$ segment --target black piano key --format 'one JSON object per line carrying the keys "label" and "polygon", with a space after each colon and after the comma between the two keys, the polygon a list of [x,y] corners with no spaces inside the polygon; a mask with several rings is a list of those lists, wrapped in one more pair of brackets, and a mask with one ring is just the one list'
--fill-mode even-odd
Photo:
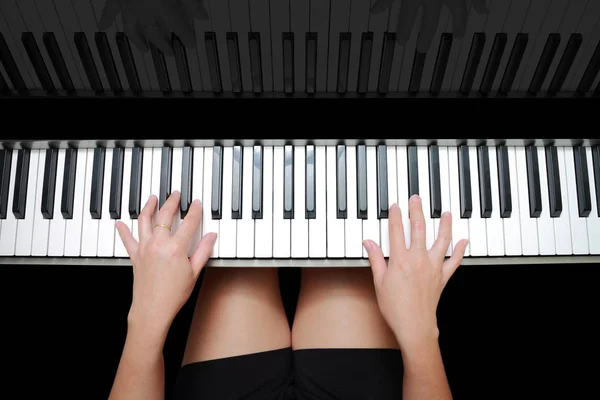
{"label": "black piano key", "polygon": [[423,70],[427,53],[421,53],[415,50],[411,72],[410,80],[409,85],[409,93],[415,94],[419,92],[420,88]]}
{"label": "black piano key", "polygon": [[155,46],[150,40],[148,43],[153,62],[153,64],[158,82],[160,90],[164,93],[170,93],[172,89],[168,73],[165,57],[162,51]]}
{"label": "black piano key", "polygon": [[526,152],[527,176],[528,185],[530,218],[538,218],[541,214],[542,209],[540,184],[539,169],[537,150],[537,147],[533,146],[528,146],[525,148]]}
{"label": "black piano key", "polygon": [[205,43],[207,55],[207,59],[211,81],[212,91],[215,93],[221,93],[223,90],[222,86],[222,82],[218,52],[217,45],[216,36],[215,32],[205,32]]}
{"label": "black piano key", "polygon": [[472,211],[471,177],[470,174],[469,148],[465,145],[458,146],[459,187],[460,199],[461,218],[470,218]]}
{"label": "black piano key", "polygon": [[142,178],[143,156],[143,148],[139,147],[134,147],[132,150],[132,159],[130,183],[129,204],[129,214],[131,219],[137,219],[141,211],[141,200]]}
{"label": "black piano key", "polygon": [[338,145],[337,148],[336,179],[336,189],[337,211],[337,219],[347,219],[347,181],[346,166],[347,168],[345,146],[343,145]]}
{"label": "black piano key", "polygon": [[350,57],[351,36],[351,32],[341,32],[339,40],[339,50],[337,72],[337,93],[343,94],[347,92],[348,86],[349,63]]}
{"label": "black piano key", "polygon": [[65,163],[63,177],[63,182],[61,204],[61,213],[64,219],[73,219],[75,183],[76,178],[77,148],[68,148],[65,153]]}
{"label": "black piano key", "polygon": [[583,94],[589,91],[594,81],[600,70],[600,41],[599,41],[591,58],[581,79],[576,90],[578,94]]}
{"label": "black piano key", "polygon": [[293,146],[287,144],[284,149],[284,219],[294,219],[294,157]]}
{"label": "black piano key", "polygon": [[469,94],[472,88],[473,83],[481,58],[486,39],[486,34],[482,32],[479,32],[474,34],[462,79],[460,88],[460,92],[464,95]]}
{"label": "black piano key", "polygon": [[104,172],[105,156],[106,152],[105,148],[94,148],[94,158],[93,163],[91,192],[90,207],[90,212],[93,219],[101,219],[102,215],[102,204],[104,185]]}
{"label": "black piano key", "polygon": [[9,194],[9,184],[11,171],[12,161],[12,150],[8,149],[0,149],[0,219],[6,219],[7,215],[8,202]]}
{"label": "black piano key", "polygon": [[122,189],[124,158],[124,149],[118,147],[113,149],[113,153],[111,173],[111,184],[109,200],[109,212],[112,219],[120,219],[121,217]]}
{"label": "black piano key", "polygon": [[74,35],[74,40],[85,72],[91,87],[96,93],[101,93],[104,89],[89,46],[86,36],[84,32],[76,32]]}
{"label": "black piano key", "polygon": [[599,217],[600,217],[600,145],[592,146],[592,157],[594,173],[595,188],[597,207],[596,209]]}
{"label": "black piano key", "polygon": [[480,212],[481,218],[490,218],[492,211],[492,204],[491,183],[489,159],[489,151],[487,146],[478,146],[478,168]]}
{"label": "black piano key", "polygon": [[482,94],[486,94],[490,92],[499,68],[500,63],[506,47],[507,41],[507,33],[497,33],[494,40],[480,86],[479,90]]}
{"label": "black piano key", "polygon": [[183,148],[182,167],[181,189],[180,204],[180,213],[182,220],[186,216],[193,200],[192,198],[193,188],[193,164],[194,160],[193,155],[194,154],[193,150],[190,146],[186,146]]}
{"label": "black piano key", "polygon": [[22,35],[22,42],[33,67],[40,82],[45,91],[50,92],[54,92],[56,88],[45,63],[35,38],[31,32],[24,32]]}
{"label": "black piano key", "polygon": [[508,151],[506,146],[497,146],[497,164],[499,185],[500,209],[500,214],[501,218],[510,218],[512,213],[512,204],[511,189],[510,174],[508,156]]}
{"label": "black piano key", "polygon": [[431,145],[429,148],[429,180],[430,202],[430,212],[432,218],[440,218],[442,211],[441,187],[440,174],[439,149],[437,145]]}
{"label": "black piano key", "polygon": [[316,183],[315,160],[315,148],[313,144],[306,147],[305,180],[306,180],[305,189],[305,202],[306,206],[305,215],[306,219],[316,219]]}
{"label": "black piano key", "polygon": [[25,219],[28,185],[28,181],[30,160],[30,149],[18,149],[17,167],[15,177],[15,182],[13,202],[13,213],[16,219]]}
{"label": "black piano key", "polygon": [[295,63],[294,58],[294,32],[282,32],[283,48],[283,60],[284,82],[284,91],[286,94],[290,94],[294,93],[295,89],[295,74],[294,67]]}
{"label": "black piano key", "polygon": [[453,41],[453,35],[450,33],[443,33],[441,37],[436,59],[429,90],[431,94],[436,94],[440,92],[444,78],[446,69],[448,62],[450,54]]}
{"label": "black piano key", "polygon": [[419,193],[419,181],[418,164],[417,147],[413,145],[407,147],[408,152],[408,156],[407,160],[408,166],[408,178],[409,198],[414,195]]}
{"label": "black piano key", "polygon": [[261,146],[255,145],[253,152],[253,179],[252,210],[252,219],[263,219],[263,150]]}
{"label": "black piano key", "polygon": [[548,89],[549,94],[555,94],[561,91],[563,85],[569,71],[580,48],[583,40],[582,34],[578,33],[573,33],[570,37],[554,75]]}
{"label": "black piano key", "polygon": [[388,218],[388,212],[389,208],[388,199],[388,186],[387,163],[387,149],[386,145],[377,145],[377,185],[378,219],[384,219]]}
{"label": "black piano key", "polygon": [[171,193],[172,166],[172,147],[162,147],[161,166],[160,184],[159,193],[159,209],[162,207],[170,195]]}
{"label": "black piano key", "polygon": [[316,90],[317,53],[318,33],[314,32],[306,32],[306,79],[305,77],[306,84],[306,92],[310,94],[315,94]]}
{"label": "black piano key", "polygon": [[389,83],[393,61],[396,42],[395,32],[384,32],[384,38],[382,47],[380,68],[378,82],[378,93],[383,94],[387,93],[389,88]]}
{"label": "black piano key", "polygon": [[56,39],[54,33],[50,32],[45,32],[43,35],[43,41],[52,64],[63,89],[68,93],[73,92],[75,88]]}
{"label": "black piano key", "polygon": [[366,149],[366,145],[358,145],[356,152],[357,162],[356,166],[357,186],[357,218],[362,219],[368,219],[367,202],[367,170]]}
{"label": "black piano key", "polygon": [[190,74],[188,61],[185,47],[179,38],[175,33],[171,33],[171,39],[175,61],[178,73],[179,80],[182,92],[189,93],[193,91],[192,83]]}
{"label": "black piano key", "polygon": [[360,94],[365,94],[368,89],[368,83],[370,72],[370,67],[372,54],[373,40],[373,32],[366,32],[362,34],[361,53],[360,51],[359,68],[358,75],[357,92]]}
{"label": "black piano key", "polygon": [[223,182],[222,183],[223,166],[223,150],[222,146],[215,146],[213,150],[212,180],[211,209],[212,219],[222,219],[222,188]]}
{"label": "black piano key", "polygon": [[260,32],[248,32],[249,40],[250,62],[251,71],[253,92],[258,94],[263,92],[263,82],[261,49]]}
{"label": "black piano key", "polygon": [[560,177],[557,153],[557,148],[554,146],[548,146],[545,148],[546,168],[548,183],[548,188],[550,215],[552,217],[560,217],[562,210],[561,188],[560,183]]}
{"label": "black piano key", "polygon": [[[131,48],[129,40],[123,32],[116,32],[116,43],[126,76],[131,91],[136,94],[141,92],[142,90],[137,69]],[[139,213],[135,215],[139,215]]]}
{"label": "black piano key", "polygon": [[227,50],[228,50],[229,67],[232,85],[232,91],[235,93],[240,93],[243,91],[241,67],[239,51],[238,37],[236,32],[227,32],[226,35]]}
{"label": "black piano key", "polygon": [[41,203],[41,213],[45,219],[53,219],[56,184],[57,167],[58,159],[58,149],[54,148],[50,148],[46,150],[44,174]]}
{"label": "black piano key", "polygon": [[0,73],[0,94],[10,94],[11,92],[11,90],[9,86],[2,73]]}
{"label": "black piano key", "polygon": [[556,33],[553,33],[549,35],[539,60],[528,90],[530,94],[537,94],[540,90],[549,70],[560,44],[560,34]]}
{"label": "black piano key", "polygon": [[118,72],[107,36],[105,32],[95,32],[95,41],[98,52],[111,89],[115,93],[121,93],[123,89]]}
{"label": "black piano key", "polygon": [[588,217],[591,211],[591,199],[587,161],[586,151],[584,147],[580,145],[573,147],[576,184],[577,188],[578,208],[580,217]]}
{"label": "black piano key", "polygon": [[231,212],[232,219],[242,219],[242,195],[243,159],[243,155],[241,146],[233,146],[233,153],[232,184],[232,196],[231,203],[232,207]]}
{"label": "black piano key", "polygon": [[504,94],[509,93],[519,68],[526,48],[528,43],[528,33],[518,33],[515,40],[504,74],[499,87],[499,92]]}
{"label": "black piano key", "polygon": [[24,92],[28,90],[28,89],[16,64],[8,46],[5,40],[2,32],[0,32],[0,61],[3,65],[7,74],[15,89],[20,92]]}

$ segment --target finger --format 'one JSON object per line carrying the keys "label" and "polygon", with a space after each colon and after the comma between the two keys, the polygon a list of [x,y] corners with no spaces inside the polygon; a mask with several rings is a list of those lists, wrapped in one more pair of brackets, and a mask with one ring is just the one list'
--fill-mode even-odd
{"label": "finger", "polygon": [[130,258],[133,263],[133,259],[137,253],[138,247],[138,243],[133,237],[127,225],[126,225],[120,221],[116,221],[116,227],[120,237],[127,251]]}
{"label": "finger", "polygon": [[451,227],[452,223],[452,218],[450,212],[446,212],[442,214],[439,226],[439,231],[438,236],[435,241],[430,251],[436,261],[441,265],[444,259],[451,241],[452,237],[452,231]]}
{"label": "finger", "polygon": [[486,4],[486,0],[472,0],[472,5],[475,10],[479,15],[483,15],[487,14],[489,10],[488,9]]}
{"label": "finger", "polygon": [[206,264],[212,252],[213,247],[216,241],[217,235],[215,232],[210,232],[205,235],[199,243],[198,246],[190,259],[191,266],[194,273],[196,278]]}
{"label": "finger", "polygon": [[389,214],[389,224],[390,252],[390,256],[395,258],[399,256],[401,259],[406,250],[406,246],[404,234],[404,230],[401,211],[398,205],[395,203],[390,207]]}
{"label": "finger", "polygon": [[208,20],[209,16],[201,0],[181,0],[182,3],[186,10],[190,12],[195,18],[202,20]]}
{"label": "finger", "polygon": [[377,286],[381,283],[387,267],[385,259],[381,249],[376,243],[371,240],[366,240],[362,242],[368,254],[374,281]]}
{"label": "finger", "polygon": [[464,36],[466,28],[467,15],[467,11],[466,6],[464,0],[452,0],[449,5],[452,14],[453,32],[454,36],[458,39],[462,39]]}
{"label": "finger", "polygon": [[426,251],[426,227],[421,198],[417,195],[413,195],[409,201],[409,214],[411,226],[411,243],[410,248],[419,250],[420,251]]}
{"label": "finger", "polygon": [[416,0],[403,0],[399,11],[398,16],[396,31],[396,40],[399,45],[405,45],[408,41],[410,37],[412,31],[417,19],[417,12],[420,5],[420,1]]}
{"label": "finger", "polygon": [[189,242],[197,231],[200,225],[202,217],[202,206],[200,200],[195,200],[191,205],[189,209],[187,214],[183,220],[175,236],[187,243]]}
{"label": "finger", "polygon": [[101,16],[99,23],[99,30],[106,30],[110,28],[113,24],[117,15],[121,10],[120,2],[117,0],[107,0],[103,10]]}
{"label": "finger", "polygon": [[395,0],[377,0],[371,9],[371,13],[376,14],[380,13],[389,9],[390,9],[394,1]]}
{"label": "finger", "polygon": [[122,15],[123,19],[124,29],[127,36],[141,52],[145,53],[149,50],[146,38],[143,35],[139,27],[138,23],[136,19],[126,6],[125,8],[124,6]]}
{"label": "finger", "polygon": [[183,43],[187,48],[195,44],[195,35],[191,19],[189,14],[186,15],[178,2],[174,2],[164,2],[161,16],[165,23],[167,37],[171,38],[171,32],[173,32]]}
{"label": "finger", "polygon": [[[160,209],[158,216],[156,220],[156,224],[171,226],[173,222],[175,215],[179,211],[180,191],[173,191]],[[170,235],[170,230],[166,229],[163,227],[156,227],[159,229],[160,235]]]}
{"label": "finger", "polygon": [[461,264],[463,259],[466,248],[468,244],[468,240],[462,239],[456,245],[452,254],[450,258],[444,262],[442,269],[443,277],[443,285],[445,286],[448,281],[457,269]]}
{"label": "finger", "polygon": [[441,4],[436,2],[427,2],[424,6],[422,23],[417,42],[417,51],[421,53],[426,53],[429,49],[436,33],[438,29],[441,9]]}
{"label": "finger", "polygon": [[150,25],[146,26],[143,26],[142,29],[149,42],[150,42],[166,55],[173,55],[173,51],[171,45],[169,41],[161,26],[155,25]]}
{"label": "finger", "polygon": [[153,218],[155,214],[158,202],[156,195],[151,195],[148,200],[146,204],[140,213],[138,217],[138,235],[141,242],[146,242],[152,235],[153,231],[152,224]]}

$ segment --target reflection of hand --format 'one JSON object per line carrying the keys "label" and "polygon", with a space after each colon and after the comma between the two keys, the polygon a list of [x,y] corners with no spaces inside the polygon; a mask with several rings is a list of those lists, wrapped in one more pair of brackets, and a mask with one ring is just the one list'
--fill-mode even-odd
{"label": "reflection of hand", "polygon": [[202,20],[208,20],[208,15],[202,4],[202,0],[107,0],[100,21],[100,29],[105,30],[112,25],[116,16],[121,11],[125,33],[134,44],[143,52],[149,51],[147,42],[151,42],[165,54],[172,54],[171,39],[171,32],[176,34],[186,47],[195,47],[195,37],[192,16]]}
{"label": "reflection of hand", "polygon": [[[419,8],[423,7],[423,13],[421,26],[417,41],[417,51],[421,53],[427,53],[438,28],[442,4],[446,6],[452,15],[453,25],[453,33],[458,38],[462,38],[465,33],[469,10],[468,12],[467,0],[402,0],[398,15],[396,33],[396,39],[399,45],[404,45],[408,40],[416,20]],[[371,9],[371,12],[377,14],[391,8],[392,3],[396,0],[377,0]],[[488,12],[485,0],[471,0],[472,6],[478,14],[482,15]]]}

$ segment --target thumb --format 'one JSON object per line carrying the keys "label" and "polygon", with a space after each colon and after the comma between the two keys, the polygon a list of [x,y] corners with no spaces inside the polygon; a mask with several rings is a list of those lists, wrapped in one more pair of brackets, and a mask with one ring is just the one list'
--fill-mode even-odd
{"label": "thumb", "polygon": [[196,250],[190,259],[190,262],[195,276],[198,276],[210,257],[215,243],[217,238],[217,234],[215,232],[211,232],[206,234],[199,243]]}
{"label": "thumb", "polygon": [[386,262],[384,256],[380,247],[376,243],[371,240],[366,240],[362,242],[368,254],[374,281],[376,285],[379,285],[383,279],[384,274],[387,268]]}

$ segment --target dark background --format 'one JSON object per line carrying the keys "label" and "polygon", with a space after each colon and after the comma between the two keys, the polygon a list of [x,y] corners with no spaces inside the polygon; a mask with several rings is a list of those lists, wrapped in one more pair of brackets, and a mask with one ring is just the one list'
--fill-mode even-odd
{"label": "dark background", "polygon": [[[444,290],[438,312],[441,346],[447,373],[455,399],[524,398],[586,398],[597,390],[598,336],[597,332],[599,264],[571,265],[461,266]],[[48,266],[3,266],[0,270],[2,317],[2,389],[4,398],[27,398],[44,397],[90,399],[107,399],[126,336],[126,318],[131,298],[132,270],[126,267]],[[166,377],[167,392],[172,388],[182,356],[200,279],[191,298],[174,322],[165,347]],[[280,269],[281,288],[287,311],[292,319],[299,286],[300,269]]]}

